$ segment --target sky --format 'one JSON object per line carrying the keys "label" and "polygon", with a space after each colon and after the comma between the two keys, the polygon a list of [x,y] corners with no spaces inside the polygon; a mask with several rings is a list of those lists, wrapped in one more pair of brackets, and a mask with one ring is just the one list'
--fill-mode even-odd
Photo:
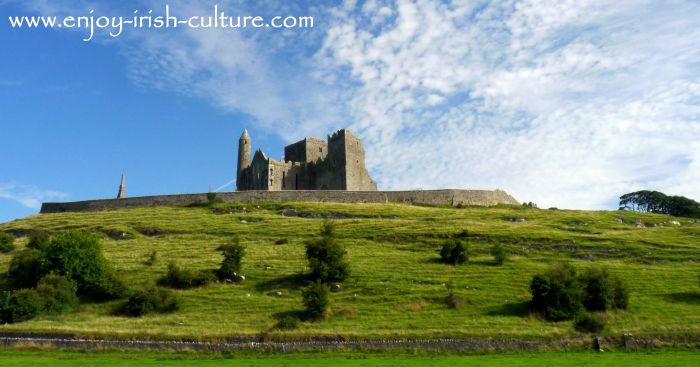
{"label": "sky", "polygon": [[503,189],[522,202],[533,201],[541,207],[584,209],[616,209],[619,195],[646,188],[700,200],[700,1],[505,0],[497,1],[445,0],[169,1],[177,16],[208,15],[215,4],[231,15],[314,16],[314,28],[301,29],[243,28],[231,29],[127,29],[117,38],[100,29],[89,43],[83,29],[12,29],[7,17],[29,15],[83,16],[89,13],[130,16],[134,11],[163,13],[164,1],[0,0],[0,223],[37,213],[42,202],[116,197],[121,174],[126,174],[128,196],[234,190],[237,141],[243,129],[248,128],[254,145],[274,158],[282,158],[284,145],[308,136],[324,137],[337,129],[348,128],[364,140],[368,170],[382,190],[456,188]]}

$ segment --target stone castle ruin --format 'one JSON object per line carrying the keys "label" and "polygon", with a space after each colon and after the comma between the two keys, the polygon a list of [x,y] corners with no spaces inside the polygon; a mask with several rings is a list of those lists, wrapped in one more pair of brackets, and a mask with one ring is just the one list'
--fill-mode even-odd
{"label": "stone castle ruin", "polygon": [[333,190],[356,191],[377,191],[377,184],[369,175],[365,165],[365,155],[362,141],[347,130],[342,129],[327,137],[327,141],[316,138],[305,138],[284,148],[284,161],[279,161],[269,158],[261,150],[257,150],[251,161],[251,139],[246,129],[239,140],[237,176],[237,191],[261,190],[266,191],[299,190]]}
{"label": "stone castle ruin", "polygon": [[[306,138],[285,147],[283,162],[268,158],[261,150],[257,150],[251,160],[251,138],[246,130],[239,139],[237,177],[237,192],[218,193],[218,198],[224,202],[328,202],[351,203],[393,203],[450,206],[489,206],[502,204],[519,205],[513,197],[500,190],[475,190],[453,189],[393,191],[378,191],[375,181],[371,179],[365,166],[365,154],[362,142],[348,130],[342,129],[327,137],[327,141],[316,138]],[[81,212],[141,207],[170,206],[183,206],[209,201],[208,193],[126,197],[124,175],[120,187],[116,199],[106,199],[59,203],[42,203],[41,213]]]}

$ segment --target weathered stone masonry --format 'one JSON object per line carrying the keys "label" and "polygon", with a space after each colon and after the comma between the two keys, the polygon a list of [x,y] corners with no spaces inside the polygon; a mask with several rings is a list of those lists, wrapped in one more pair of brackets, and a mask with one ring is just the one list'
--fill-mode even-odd
{"label": "weathered stone masonry", "polygon": [[[395,203],[456,206],[463,205],[490,206],[501,204],[519,204],[516,200],[505,192],[500,190],[461,190],[447,189],[445,190],[399,191],[327,191],[309,190],[287,191],[248,191],[221,193],[217,196],[226,202],[328,202],[351,203]],[[204,192],[200,194],[186,194],[122,198],[60,203],[43,203],[40,213],[78,212],[108,210],[124,208],[166,206],[186,205],[198,202],[207,202],[207,196]]]}
{"label": "weathered stone masonry", "polygon": [[237,191],[260,190],[274,191],[291,190],[337,190],[360,191],[377,191],[376,182],[371,179],[365,166],[365,154],[362,142],[348,130],[342,129],[327,137],[327,142],[317,138],[307,138],[285,147],[284,162],[271,159],[260,150],[256,151],[251,160],[251,139],[246,129],[239,140],[237,176]]}

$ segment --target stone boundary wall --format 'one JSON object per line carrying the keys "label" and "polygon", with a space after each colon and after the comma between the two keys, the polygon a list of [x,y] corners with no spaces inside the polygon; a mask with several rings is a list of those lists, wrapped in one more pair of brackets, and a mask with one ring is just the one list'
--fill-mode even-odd
{"label": "stone boundary wall", "polygon": [[688,350],[697,348],[699,339],[696,335],[682,336],[644,336],[634,337],[630,335],[598,337],[586,336],[562,336],[555,338],[519,339],[515,338],[415,339],[348,340],[336,337],[322,337],[304,341],[267,341],[254,337],[230,337],[225,342],[146,340],[113,340],[97,338],[80,338],[70,335],[52,334],[54,335],[0,333],[0,346],[16,347],[21,346],[46,347],[87,350],[178,350],[216,351],[249,350],[283,352],[319,350],[360,350],[375,349],[382,350],[411,349],[494,352],[557,351],[605,350],[648,351],[659,349]]}
{"label": "stone boundary wall", "polygon": [[[448,189],[444,190],[384,191],[328,191],[314,190],[304,191],[300,190],[288,191],[248,191],[217,193],[218,197],[225,202],[327,202],[350,203],[398,203],[432,205],[473,206],[492,206],[500,204],[519,204],[513,197],[500,190],[469,190]],[[82,212],[139,207],[172,206],[183,205],[207,201],[206,193],[187,194],[133,197],[118,199],[107,199],[58,203],[43,203],[40,213]]]}

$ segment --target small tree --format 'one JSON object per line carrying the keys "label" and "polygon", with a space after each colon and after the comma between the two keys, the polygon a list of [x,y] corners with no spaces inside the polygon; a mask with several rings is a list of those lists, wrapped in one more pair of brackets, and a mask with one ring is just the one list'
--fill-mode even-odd
{"label": "small tree", "polygon": [[166,275],[158,280],[158,285],[181,289],[185,289],[203,286],[211,282],[216,280],[214,275],[208,271],[194,271],[180,267],[174,262],[170,262],[168,266],[168,271]]}
{"label": "small tree", "polygon": [[59,313],[74,309],[78,306],[77,287],[73,281],[66,277],[53,274],[50,274],[43,277],[38,283],[36,290],[43,302],[43,310],[49,313]]}
{"label": "small tree", "polygon": [[586,295],[584,302],[585,308],[589,311],[604,311],[612,309],[626,309],[628,302],[628,295],[627,288],[618,277],[612,276],[605,268],[590,268],[581,277],[581,281],[585,287]]}
{"label": "small tree", "polygon": [[306,248],[306,253],[311,271],[311,275],[313,279],[317,279],[323,282],[338,281],[344,280],[349,274],[349,265],[345,259],[346,252],[342,245],[337,242],[334,225],[331,221],[324,221],[320,231],[321,238],[307,243]]}
{"label": "small tree", "polygon": [[15,289],[30,288],[34,287],[42,276],[45,270],[45,261],[41,251],[34,249],[26,249],[15,254],[10,263],[8,274],[11,286]]}
{"label": "small tree", "polygon": [[442,261],[448,264],[457,265],[462,264],[468,261],[469,254],[468,251],[468,247],[463,241],[455,239],[448,239],[443,245],[440,254]]}
{"label": "small tree", "polygon": [[325,318],[329,308],[330,288],[319,279],[313,282],[306,288],[302,292],[303,302],[306,308],[305,313],[309,319],[316,320]]}
{"label": "small tree", "polygon": [[574,329],[580,332],[585,333],[598,333],[603,331],[605,327],[605,319],[599,315],[585,312],[580,312],[576,317],[574,321]]}
{"label": "small tree", "polygon": [[46,231],[36,231],[31,234],[29,242],[26,247],[39,250],[47,246],[50,242],[50,233]]}
{"label": "small tree", "polygon": [[135,291],[123,305],[118,312],[130,316],[136,317],[151,313],[166,313],[176,311],[179,307],[179,302],[171,290],[151,286]]}
{"label": "small tree", "polygon": [[501,265],[506,261],[508,260],[509,256],[508,252],[504,246],[499,243],[500,244],[496,244],[491,248],[490,252],[494,259],[495,264],[500,266]]}
{"label": "small tree", "polygon": [[219,279],[232,279],[235,275],[241,271],[241,264],[242,260],[245,255],[245,248],[240,244],[240,240],[236,236],[230,244],[220,246],[218,250],[222,252],[224,259],[218,272]]}
{"label": "small tree", "polygon": [[575,317],[583,308],[583,302],[585,295],[585,290],[578,278],[575,269],[569,264],[559,264],[545,273],[537,275],[532,279],[531,285],[532,299],[531,304],[534,310],[539,311],[545,318],[555,321],[571,319]]}
{"label": "small tree", "polygon": [[43,310],[43,301],[35,289],[22,289],[11,292],[8,303],[10,319],[9,322],[15,323],[29,320],[33,318]]}
{"label": "small tree", "polygon": [[14,243],[15,239],[15,237],[9,234],[2,232],[0,232],[0,252],[4,253],[8,253],[14,250],[16,247]]}

